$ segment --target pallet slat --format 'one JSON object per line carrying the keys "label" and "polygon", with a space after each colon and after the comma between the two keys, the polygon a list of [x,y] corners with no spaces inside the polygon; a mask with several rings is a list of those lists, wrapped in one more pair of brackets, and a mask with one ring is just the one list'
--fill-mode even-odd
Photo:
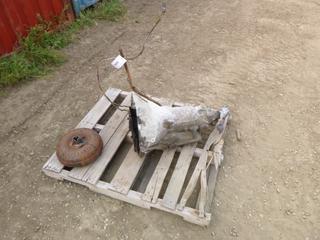
{"label": "pallet slat", "polygon": [[208,159],[208,155],[207,151],[203,151],[193,172],[185,191],[182,196],[179,204],[179,208],[181,209],[186,206],[187,201],[191,195],[195,188],[201,172],[204,168],[205,170],[207,159]]}
{"label": "pallet slat", "polygon": [[208,169],[209,175],[208,173],[208,178],[207,183],[208,181],[208,186],[206,202],[205,209],[206,212],[210,212],[213,199],[215,186],[216,186],[216,182],[218,173],[218,169],[213,165],[210,165]]}
{"label": "pallet slat", "polygon": [[130,189],[127,195],[125,195],[111,190],[110,183],[102,181],[98,181],[96,185],[86,184],[78,180],[68,177],[68,171],[62,169],[61,173],[57,173],[49,171],[45,171],[46,174],[51,177],[59,180],[63,179],[80,184],[87,187],[91,190],[95,192],[103,194],[112,198],[116,199],[144,208],[148,209],[155,208],[167,212],[181,216],[186,221],[202,226],[206,226],[210,223],[211,215],[210,213],[206,213],[204,218],[199,218],[198,210],[192,208],[186,207],[183,210],[179,211],[172,210],[162,206],[162,199],[159,199],[157,203],[152,203],[145,201],[141,201],[142,193],[137,192]]}
{"label": "pallet slat", "polygon": [[148,153],[145,158],[145,160],[142,167],[140,171],[141,171],[142,174],[138,176],[139,177],[135,180],[134,185],[137,183],[135,190],[139,192],[144,193],[146,190],[151,178],[152,178],[154,172],[159,161],[156,161],[156,159],[152,158],[152,153]]}
{"label": "pallet slat", "polygon": [[164,195],[163,201],[162,205],[168,208],[175,209],[181,190],[184,182],[195,150],[196,144],[190,144],[183,147],[179,157],[172,176],[171,177],[169,184]]}
{"label": "pallet slat", "polygon": [[[206,168],[206,165],[209,155],[209,150],[213,144],[217,150],[217,146],[222,144],[223,146],[223,140],[221,139],[224,133],[228,118],[226,118],[223,124],[223,129],[222,131],[217,129],[217,125],[215,128],[211,133],[208,138],[206,142],[195,169],[191,177],[184,193],[181,199],[178,207],[181,209],[184,207],[187,201],[191,195],[194,189],[202,171]],[[206,187],[204,180],[205,177],[201,177],[201,189],[200,193],[202,201],[200,208],[201,207],[203,211],[203,207],[204,208],[203,202],[206,197],[207,196],[204,196],[206,193],[202,188]],[[216,155],[212,155],[214,156],[210,156],[210,157],[214,159],[215,163],[218,160]],[[202,210],[200,213],[203,214]],[[199,197],[199,202],[200,200],[200,195]]]}
{"label": "pallet slat", "polygon": [[[95,105],[80,122],[77,126],[76,128],[83,128],[81,127],[89,128],[93,128],[94,126],[101,118],[111,105],[111,103],[105,98],[107,97],[102,96],[98,102]],[[112,102],[113,101],[120,95],[121,90],[112,88],[109,88],[106,92],[106,94]]]}
{"label": "pallet slat", "polygon": [[208,178],[207,182],[208,182],[205,209],[206,212],[210,212],[213,199],[216,182],[219,169],[219,165],[218,165],[223,157],[223,149],[224,141],[223,139],[215,146],[214,151],[214,163],[216,164],[210,164],[208,168],[208,174],[207,178]]}
{"label": "pallet slat", "polygon": [[[121,110],[117,109],[110,119],[108,121],[104,127],[99,133],[102,139],[104,144],[106,144],[112,136],[112,135],[116,130],[122,120],[128,116],[128,112],[126,111]],[[121,105],[126,106],[130,106],[131,102],[131,95],[128,95],[123,101],[121,104]]]}
{"label": "pallet slat", "polygon": [[139,156],[134,150],[134,146],[132,146],[129,151],[117,172],[116,173],[111,182],[112,189],[123,194],[127,194],[129,191],[145,159],[145,155],[143,156]]}
{"label": "pallet slat", "polygon": [[[106,155],[105,151],[109,151],[109,148],[105,146],[111,138],[115,133],[128,114],[126,111],[122,111],[118,109],[115,112],[99,133],[103,141],[104,146],[103,151],[101,155],[96,161],[97,161],[105,155]],[[73,168],[70,172],[70,177],[72,177],[76,179],[83,179],[88,170],[91,168],[94,163],[84,167],[79,167]],[[131,102],[131,96],[129,95],[123,100],[122,105],[129,106]],[[125,124],[127,123],[122,123]]]}
{"label": "pallet slat", "polygon": [[[128,112],[126,111],[121,110],[117,109],[113,115],[110,118],[103,128],[99,133],[104,143],[104,145],[108,142],[115,132],[121,122],[128,116]],[[130,106],[131,102],[131,95],[129,95],[122,101],[121,105],[126,106]]]}
{"label": "pallet slat", "polygon": [[207,177],[206,170],[203,169],[201,172],[200,179],[200,184],[201,184],[199,196],[199,215],[200,217],[204,217],[205,211],[205,206],[207,195]]}
{"label": "pallet slat", "polygon": [[154,204],[158,199],[163,182],[170,167],[172,160],[173,160],[176,149],[168,149],[170,150],[165,150],[162,154],[158,164],[157,165],[155,170],[148,184],[145,192],[143,196],[142,197],[143,200],[148,201],[152,201]]}
{"label": "pallet slat", "polygon": [[[103,96],[96,104],[79,123],[76,128],[93,128],[95,124],[96,124],[111,105],[111,103]],[[52,171],[57,172],[61,172],[64,166],[65,165],[61,164],[56,155],[56,153],[54,153],[47,162],[43,168]],[[118,97],[121,91],[122,90],[111,88],[109,88],[106,92],[105,94],[113,101]]]}
{"label": "pallet slat", "polygon": [[129,131],[128,121],[126,118],[120,125],[113,136],[110,140],[104,147],[105,150],[97,160],[91,165],[84,175],[82,179],[84,181],[89,183],[94,184],[99,180],[106,167],[111,160],[114,155]]}
{"label": "pallet slat", "polygon": [[49,159],[46,163],[43,168],[47,170],[59,173],[63,168],[64,167],[60,162],[57,157],[57,156],[55,152]]}

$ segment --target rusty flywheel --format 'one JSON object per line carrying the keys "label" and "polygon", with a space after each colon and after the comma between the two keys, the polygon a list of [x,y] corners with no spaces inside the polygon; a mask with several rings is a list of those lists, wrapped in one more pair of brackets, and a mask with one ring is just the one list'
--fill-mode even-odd
{"label": "rusty flywheel", "polygon": [[84,166],[94,161],[98,158],[102,151],[103,145],[102,139],[98,133],[91,129],[85,128],[80,128],[78,129],[74,129],[66,133],[60,140],[57,145],[56,149],[56,153],[59,160],[63,165],[69,167]]}

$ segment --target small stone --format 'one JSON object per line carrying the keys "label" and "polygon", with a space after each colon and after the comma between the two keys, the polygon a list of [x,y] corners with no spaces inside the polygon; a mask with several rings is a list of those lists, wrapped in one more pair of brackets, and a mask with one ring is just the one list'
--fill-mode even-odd
{"label": "small stone", "polygon": [[288,209],[284,212],[288,215],[292,215],[293,214],[293,210],[289,209]]}
{"label": "small stone", "polygon": [[41,229],[41,225],[39,225],[35,228],[35,232],[37,232]]}
{"label": "small stone", "polygon": [[232,227],[230,231],[230,235],[233,237],[238,237],[238,233],[235,227]]}
{"label": "small stone", "polygon": [[236,137],[238,141],[241,141],[241,133],[239,129],[237,129],[236,132]]}

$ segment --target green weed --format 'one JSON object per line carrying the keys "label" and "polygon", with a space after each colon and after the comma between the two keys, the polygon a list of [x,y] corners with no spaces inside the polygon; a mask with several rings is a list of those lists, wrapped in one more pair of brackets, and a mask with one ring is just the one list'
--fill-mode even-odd
{"label": "green weed", "polygon": [[84,12],[74,22],[67,26],[63,26],[55,31],[50,31],[49,23],[41,23],[31,29],[27,37],[21,39],[19,49],[15,52],[8,56],[0,58],[0,89],[17,83],[29,79],[46,74],[53,67],[59,65],[65,61],[63,54],[59,50],[72,42],[74,36],[77,32],[85,27],[93,24],[95,20],[99,20],[118,21],[125,14],[126,10],[125,8],[119,0],[105,0],[98,3],[95,7]]}
{"label": "green weed", "polygon": [[111,0],[107,1],[103,1],[99,3],[96,7],[95,11],[93,11],[88,15],[95,19],[100,19],[112,21],[117,21],[126,13],[126,9],[121,3],[119,0]]}

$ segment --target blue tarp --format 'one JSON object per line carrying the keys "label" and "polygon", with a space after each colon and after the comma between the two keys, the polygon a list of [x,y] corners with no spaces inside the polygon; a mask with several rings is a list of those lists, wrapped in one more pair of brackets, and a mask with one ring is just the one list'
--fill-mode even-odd
{"label": "blue tarp", "polygon": [[80,11],[81,11],[90,6],[98,2],[98,0],[72,0],[74,12],[75,12],[76,16],[79,16],[80,15]]}

